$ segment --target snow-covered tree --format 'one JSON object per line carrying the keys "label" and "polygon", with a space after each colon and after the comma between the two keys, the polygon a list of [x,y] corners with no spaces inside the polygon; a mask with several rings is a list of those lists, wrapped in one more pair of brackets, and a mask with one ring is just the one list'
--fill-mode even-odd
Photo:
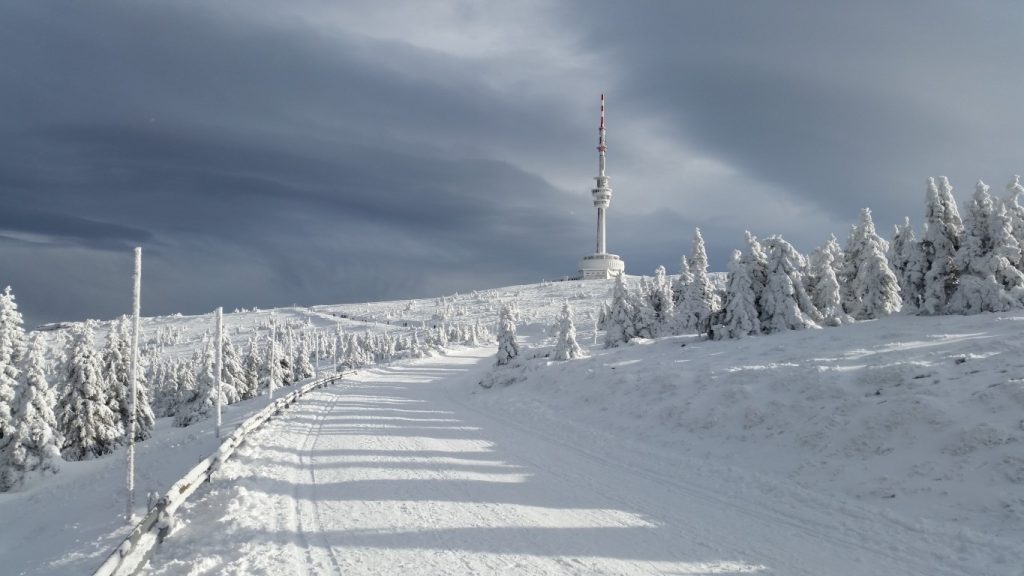
{"label": "snow-covered tree", "polygon": [[663,330],[671,320],[674,315],[674,311],[673,292],[671,284],[668,280],[666,274],[666,270],[664,266],[660,266],[655,270],[655,274],[651,284],[648,297],[651,309],[653,310],[655,321],[659,327],[659,331]]}
{"label": "snow-covered tree", "polygon": [[692,279],[684,291],[676,313],[680,329],[684,331],[691,330],[701,333],[709,332],[712,315],[721,308],[721,302],[710,281],[707,270],[708,266],[705,245],[699,227],[694,234],[692,255],[689,262]]}
{"label": "snow-covered tree", "polygon": [[230,404],[237,402],[241,399],[241,388],[245,388],[244,372],[239,354],[227,333],[225,329],[222,341],[222,392],[225,403]]}
{"label": "snow-covered tree", "polygon": [[747,249],[743,254],[743,263],[749,272],[751,279],[751,288],[755,297],[755,301],[759,302],[762,294],[767,284],[768,274],[768,257],[763,246],[754,235],[747,231],[745,233],[746,237]]}
{"label": "snow-covered tree", "polygon": [[760,325],[756,299],[753,288],[753,281],[748,261],[744,259],[740,251],[734,249],[729,265],[729,271],[724,308],[724,325],[714,327],[714,339],[733,338],[742,338],[749,335],[756,335],[760,333]]}
{"label": "snow-covered tree", "polygon": [[889,247],[887,257],[899,284],[904,310],[909,311],[916,311],[922,302],[924,285],[923,281],[925,272],[922,268],[923,258],[923,250],[912,228],[909,217],[905,217],[904,222],[895,226],[893,237]]}
{"label": "snow-covered tree", "polygon": [[0,296],[0,451],[10,442],[10,436],[13,432],[13,413],[20,370],[19,365],[23,354],[25,337],[22,317],[17,307],[13,293],[9,285]]}
{"label": "snow-covered tree", "polygon": [[265,361],[260,351],[260,349],[254,337],[250,337],[248,344],[247,351],[242,363],[242,375],[239,387],[239,395],[242,400],[253,398],[260,394],[260,373]]}
{"label": "snow-covered tree", "polygon": [[672,298],[674,307],[678,307],[682,301],[688,287],[693,281],[693,277],[688,257],[684,255],[680,260],[680,268],[678,277],[672,282]]}
{"label": "snow-covered tree", "polygon": [[583,356],[583,351],[577,342],[576,337],[576,330],[573,320],[573,312],[571,307],[567,301],[563,306],[558,321],[558,330],[554,355],[554,360],[568,360],[578,358]]}
{"label": "snow-covered tree", "polygon": [[[211,340],[205,346],[201,356],[194,357],[193,364],[193,370],[195,374],[195,385],[193,393],[185,395],[185,401],[179,404],[175,416],[175,426],[185,427],[202,420],[209,418],[214,411],[218,392],[217,388],[218,384],[216,366],[216,343]],[[221,402],[226,403],[222,395]]]}
{"label": "snow-covered tree", "polygon": [[906,281],[907,273],[907,267],[910,257],[911,252],[907,245],[916,241],[916,237],[913,230],[909,217],[905,217],[903,223],[895,225],[892,236],[886,256],[893,271],[896,276],[902,292]]}
{"label": "snow-covered tree", "polygon": [[1020,247],[1013,235],[1011,220],[1005,207],[989,195],[987,185],[979,181],[969,209],[964,238],[955,259],[955,265],[960,274],[958,286],[946,306],[949,313],[970,314],[988,311],[1003,311],[1020,305],[1024,290],[1024,276],[1011,262],[1020,258]]}
{"label": "snow-covered tree", "polygon": [[28,475],[35,473],[56,473],[59,469],[61,437],[57,431],[57,423],[53,411],[55,402],[45,376],[44,342],[41,335],[37,334],[30,340],[27,352],[23,358],[21,373],[23,378],[15,407],[13,432],[5,449],[0,452],[0,492],[20,485]]}
{"label": "snow-covered tree", "polygon": [[312,377],[315,371],[310,359],[310,352],[308,342],[306,338],[300,338],[296,351],[294,362],[296,379],[301,380]]}
{"label": "snow-covered tree", "polygon": [[[818,251],[815,257],[809,265],[809,276],[813,278],[810,295],[814,307],[819,311],[822,323],[829,326],[837,326],[852,320],[844,311],[841,300],[840,287],[835,271],[834,260],[834,251],[827,249],[827,244],[826,247]],[[833,235],[830,242],[835,243],[835,239]]]}
{"label": "snow-covered tree", "polygon": [[767,281],[759,302],[761,330],[765,333],[773,333],[785,330],[795,330],[818,327],[814,319],[821,317],[804,288],[800,272],[804,265],[802,256],[787,242],[779,236],[768,238],[767,245],[769,249]]}
{"label": "snow-covered tree", "polygon": [[926,218],[927,228],[921,240],[921,247],[923,251],[923,263],[926,267],[922,303],[917,312],[925,314],[942,314],[951,295],[956,291],[960,272],[956,269],[954,258],[959,249],[963,235],[963,224],[955,201],[952,196],[952,189],[946,177],[941,177],[938,186],[933,178],[929,178],[926,196]]}
{"label": "snow-covered tree", "polygon": [[110,453],[124,433],[118,416],[109,406],[103,374],[100,354],[94,348],[94,333],[91,321],[77,328],[73,349],[69,361],[65,389],[59,406],[58,425],[64,441],[61,452],[66,460],[81,460],[104,455]]}
{"label": "snow-covered tree", "polygon": [[614,347],[638,337],[633,323],[636,316],[633,303],[633,299],[625,283],[624,274],[619,274],[615,280],[612,301],[606,322],[605,335],[605,347]]}
{"label": "snow-covered tree", "polygon": [[[1007,192],[1007,197],[1003,202],[1006,208],[1007,216],[1010,222],[1012,233],[1019,247],[1024,248],[1024,207],[1020,203],[1020,197],[1024,192],[1024,185],[1021,184],[1019,175],[1015,175],[1013,181],[1008,184],[1006,188]],[[1018,270],[1024,271],[1024,253],[1023,256],[1013,263]]]}
{"label": "snow-covered tree", "polygon": [[[108,404],[118,417],[122,428],[127,430],[130,410],[130,394],[131,328],[128,316],[122,316],[113,322],[108,335],[107,343],[102,352],[102,369],[107,392]],[[135,433],[135,441],[143,441],[151,436],[155,420],[150,401],[144,370],[138,369],[137,373],[135,415],[136,422]]]}
{"label": "snow-covered tree", "polygon": [[899,293],[899,285],[886,257],[886,253],[889,249],[889,244],[876,233],[870,210],[864,207],[861,212],[861,219],[851,235],[842,272],[848,284],[849,301],[843,301],[845,310],[857,320],[872,319],[891,314],[900,310],[902,303]]}
{"label": "snow-covered tree", "polygon": [[497,337],[498,341],[497,358],[497,365],[503,365],[507,364],[517,357],[519,352],[518,344],[516,340],[516,325],[513,319],[513,313],[510,307],[507,305],[502,307],[497,325]]}

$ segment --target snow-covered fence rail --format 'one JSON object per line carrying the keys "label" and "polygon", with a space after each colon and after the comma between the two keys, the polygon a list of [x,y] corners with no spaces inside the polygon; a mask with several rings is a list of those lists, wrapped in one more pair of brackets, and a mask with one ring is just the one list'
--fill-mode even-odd
{"label": "snow-covered fence rail", "polygon": [[155,549],[170,532],[174,513],[204,482],[210,481],[215,473],[245,439],[249,433],[257,429],[274,416],[309,392],[329,385],[356,371],[348,371],[321,378],[302,387],[273,402],[240,424],[230,436],[226,438],[215,452],[200,462],[183,477],[173,484],[167,492],[134,528],[121,544],[112,552],[101,566],[94,572],[92,576],[124,576],[136,574],[144,565]]}

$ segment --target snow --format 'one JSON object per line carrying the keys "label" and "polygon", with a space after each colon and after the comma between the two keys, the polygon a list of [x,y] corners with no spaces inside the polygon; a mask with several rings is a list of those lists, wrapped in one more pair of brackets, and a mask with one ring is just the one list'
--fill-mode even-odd
{"label": "snow", "polygon": [[[175,530],[150,563],[151,574],[439,573],[576,574],[922,574],[1024,575],[1024,340],[1024,313],[924,317],[896,316],[838,327],[720,341],[684,336],[632,342],[610,350],[594,344],[593,324],[612,282],[587,281],[513,287],[427,300],[275,310],[280,321],[310,322],[321,328],[342,322],[346,330],[391,330],[447,322],[494,324],[500,305],[516,303],[522,352],[509,366],[495,367],[494,345],[362,371],[353,382],[318,390],[257,432],[177,513]],[[113,455],[85,462],[63,462],[61,472],[18,492],[0,495],[0,558],[6,574],[84,574],[94,569],[130,529],[122,525],[124,454],[120,448]],[[211,419],[181,430],[162,417],[150,439],[136,445],[140,512],[146,491],[162,491],[217,447]],[[548,360],[550,327],[567,299],[575,311],[579,339],[589,356],[569,361]],[[144,331],[172,325],[184,333],[176,352],[189,355],[213,317],[146,319]],[[225,315],[226,332],[241,344],[270,311]],[[262,397],[225,407],[226,431],[267,403]]]}

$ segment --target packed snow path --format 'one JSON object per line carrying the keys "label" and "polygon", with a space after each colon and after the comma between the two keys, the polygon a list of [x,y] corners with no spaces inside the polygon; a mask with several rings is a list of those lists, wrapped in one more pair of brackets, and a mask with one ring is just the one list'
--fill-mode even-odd
{"label": "packed snow path", "polygon": [[809,503],[751,485],[742,475],[713,484],[689,480],[686,468],[668,466],[607,439],[562,433],[564,423],[532,421],[528,425],[471,401],[477,382],[494,359],[488,347],[361,373],[356,381],[313,393],[255,434],[209,486],[201,490],[179,514],[175,531],[152,558],[148,574],[723,574],[938,575],[971,573],[956,563],[956,551],[907,527],[821,499]]}

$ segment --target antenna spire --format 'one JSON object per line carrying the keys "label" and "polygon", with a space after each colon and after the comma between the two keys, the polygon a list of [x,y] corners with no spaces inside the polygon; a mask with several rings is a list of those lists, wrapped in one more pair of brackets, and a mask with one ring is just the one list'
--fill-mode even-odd
{"label": "antenna spire", "polygon": [[605,155],[607,148],[606,142],[605,113],[605,103],[604,94],[601,95],[599,134],[599,141],[597,149],[599,152],[599,176],[605,176]]}

